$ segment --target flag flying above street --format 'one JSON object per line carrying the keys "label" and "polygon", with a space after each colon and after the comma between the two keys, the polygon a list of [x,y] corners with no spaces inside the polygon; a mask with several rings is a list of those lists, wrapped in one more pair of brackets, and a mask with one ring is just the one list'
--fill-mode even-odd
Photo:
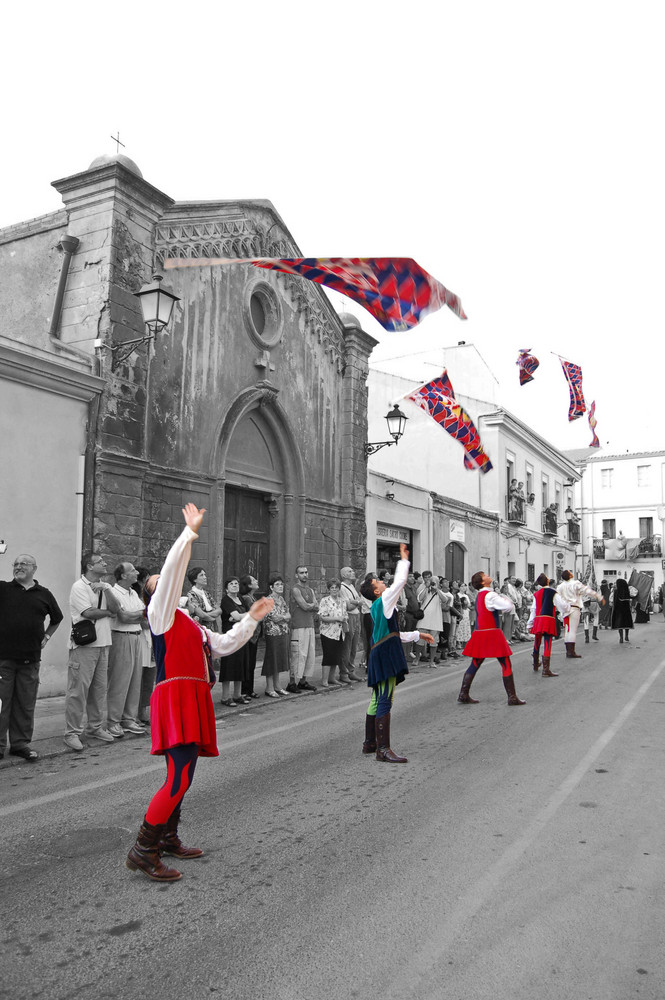
{"label": "flag flying above street", "polygon": [[570,422],[582,416],[586,410],[586,405],[584,399],[582,388],[582,368],[574,363],[560,359],[564,374],[569,386],[570,398],[570,402],[568,416]]}
{"label": "flag flying above street", "polygon": [[257,267],[295,275],[326,286],[349,297],[369,311],[387,331],[404,331],[414,327],[428,314],[446,305],[461,319],[466,319],[460,299],[410,258],[337,258],[265,258],[243,259],[207,258],[167,258],[164,262],[164,269],[237,264],[250,264]]}
{"label": "flag flying above street", "polygon": [[597,425],[597,421],[595,418],[595,399],[591,404],[588,414],[588,419],[589,425],[592,431],[593,437],[589,447],[596,448],[600,448],[600,442],[595,429]]}
{"label": "flag flying above street", "polygon": [[456,400],[453,388],[445,368],[441,376],[400,397],[413,403],[421,408],[464,447],[464,464],[467,469],[480,469],[484,474],[492,469],[492,463],[483,448],[478,431],[468,414]]}
{"label": "flag flying above street", "polygon": [[533,374],[539,366],[540,362],[537,358],[529,353],[531,349],[520,349],[516,364],[519,366],[519,377],[520,385],[523,385],[533,380]]}

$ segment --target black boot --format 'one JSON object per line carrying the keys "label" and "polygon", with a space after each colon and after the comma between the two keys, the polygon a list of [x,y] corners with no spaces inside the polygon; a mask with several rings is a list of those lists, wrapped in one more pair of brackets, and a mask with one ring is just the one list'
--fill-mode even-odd
{"label": "black boot", "polygon": [[180,816],[180,805],[174,811],[165,826],[164,831],[159,843],[159,849],[162,855],[168,855],[187,860],[201,857],[204,853],[202,849],[195,847],[185,847],[178,836],[178,828]]}
{"label": "black boot", "polygon": [[593,630],[592,639],[598,641],[599,641],[598,636],[598,628],[597,626],[593,626]]}
{"label": "black boot", "polygon": [[507,704],[511,706],[516,705],[523,705],[527,703],[516,696],[514,677],[512,673],[508,676],[504,676],[503,679],[504,687],[508,696]]}
{"label": "black boot", "polygon": [[584,633],[585,635],[585,643],[587,643],[588,644],[590,640],[589,637],[589,632],[586,628]]}
{"label": "black boot", "polygon": [[375,752],[377,748],[376,737],[376,717],[368,714],[365,721],[365,740],[362,747],[362,754],[370,754]]}
{"label": "black boot", "polygon": [[534,649],[532,654],[533,664],[533,671],[537,672],[540,666],[540,650],[535,648]]}
{"label": "black boot", "polygon": [[477,704],[478,700],[472,698],[469,693],[471,684],[477,671],[470,667],[464,674],[461,688],[458,697],[458,702],[465,704]]}
{"label": "black boot", "polygon": [[375,723],[376,739],[377,743],[376,758],[379,761],[394,763],[403,763],[407,762],[407,758],[395,754],[390,747],[390,713],[380,717],[376,717]]}
{"label": "black boot", "polygon": [[627,629],[624,630],[625,634],[625,638],[626,642],[629,642],[629,630]]}
{"label": "black boot", "polygon": [[619,636],[619,640],[620,644],[623,644],[624,641],[623,636],[623,631],[624,630],[620,629],[618,631]]}
{"label": "black boot", "polygon": [[152,826],[145,818],[139,831],[135,845],[130,849],[125,864],[131,870],[139,870],[155,881],[170,882],[181,879],[181,872],[167,866],[162,862],[158,846],[165,830],[165,824]]}

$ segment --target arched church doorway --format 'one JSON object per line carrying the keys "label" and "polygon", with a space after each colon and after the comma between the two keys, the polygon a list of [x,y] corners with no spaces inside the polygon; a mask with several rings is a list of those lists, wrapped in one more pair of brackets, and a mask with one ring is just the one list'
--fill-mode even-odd
{"label": "arched church doorway", "polygon": [[277,521],[284,491],[282,452],[274,431],[261,406],[256,406],[245,414],[234,427],[226,455],[224,501],[223,577],[250,574],[258,579],[260,592],[267,593],[269,573],[280,567],[281,547]]}
{"label": "arched church doorway", "polygon": [[260,592],[266,595],[270,570],[270,515],[264,495],[257,491],[227,486],[225,492],[225,504],[223,558],[224,578],[234,575],[241,577],[246,574],[254,576],[259,582]]}
{"label": "arched church doorway", "polygon": [[446,550],[446,576],[449,581],[456,580],[460,582],[464,581],[464,569],[465,571],[464,561],[465,551],[462,545],[458,542],[453,541],[448,543]]}

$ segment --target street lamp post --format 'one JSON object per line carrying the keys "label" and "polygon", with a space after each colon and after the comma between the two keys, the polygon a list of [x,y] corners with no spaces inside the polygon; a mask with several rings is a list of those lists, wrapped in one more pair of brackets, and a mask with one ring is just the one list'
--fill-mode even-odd
{"label": "street lamp post", "polygon": [[155,339],[156,334],[164,329],[170,321],[175,303],[180,300],[169,287],[162,284],[164,276],[155,274],[151,283],[144,285],[138,292],[134,293],[140,302],[144,325],[148,332],[141,337],[114,345],[107,344],[100,340],[94,342],[95,348],[109,350],[112,356],[111,367],[113,371],[118,364],[128,359],[138,347]]}
{"label": "street lamp post", "polygon": [[395,403],[393,409],[385,416],[388,426],[388,430],[393,439],[389,441],[371,443],[366,442],[364,446],[364,451],[366,456],[372,455],[382,448],[388,446],[398,443],[399,439],[403,436],[406,423],[408,419]]}

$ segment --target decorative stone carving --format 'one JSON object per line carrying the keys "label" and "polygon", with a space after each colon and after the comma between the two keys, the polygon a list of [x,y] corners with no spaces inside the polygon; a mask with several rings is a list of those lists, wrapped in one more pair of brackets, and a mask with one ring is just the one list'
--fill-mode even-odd
{"label": "decorative stone carving", "polygon": [[[275,239],[269,240],[270,228],[266,231],[247,217],[166,223],[157,226],[155,256],[156,262],[163,266],[165,259],[191,259],[199,257],[223,258],[287,257],[298,255],[298,251],[287,240]],[[343,375],[346,367],[346,354],[344,338],[340,328],[336,326],[311,283],[294,275],[272,272],[281,288],[285,298],[294,310],[303,316],[305,328],[315,335],[339,373]]]}

